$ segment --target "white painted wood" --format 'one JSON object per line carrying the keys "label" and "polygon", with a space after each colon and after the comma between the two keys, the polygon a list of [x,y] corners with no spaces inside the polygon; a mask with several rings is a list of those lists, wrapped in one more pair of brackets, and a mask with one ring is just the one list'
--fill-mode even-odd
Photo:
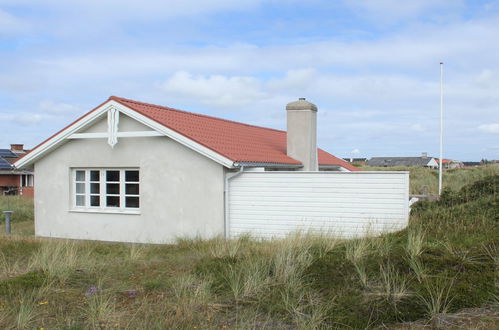
{"label": "white painted wood", "polygon": [[108,115],[107,120],[108,118],[108,144],[113,148],[118,142],[118,137],[117,137],[119,121],[119,111],[115,108],[114,107],[109,109],[107,115]]}
{"label": "white painted wood", "polygon": [[105,133],[75,133],[67,137],[69,139],[77,139],[104,138],[108,138],[108,134],[107,132]]}
{"label": "white painted wood", "polygon": [[164,134],[156,131],[129,131],[127,132],[119,132],[117,133],[117,137],[150,137],[161,136],[165,136]]}
{"label": "white painted wood", "polygon": [[[119,138],[130,137],[146,137],[163,136],[165,135],[161,133],[156,131],[130,131],[126,132],[117,132],[116,136]],[[68,137],[68,139],[76,139],[97,138],[108,138],[108,133],[75,133]]]}
{"label": "white painted wood", "polygon": [[264,238],[281,237],[296,231],[320,231],[343,237],[351,237],[399,230],[407,226],[409,214],[409,172],[246,172],[230,180],[229,195],[229,229],[230,237],[237,237],[243,234]]}

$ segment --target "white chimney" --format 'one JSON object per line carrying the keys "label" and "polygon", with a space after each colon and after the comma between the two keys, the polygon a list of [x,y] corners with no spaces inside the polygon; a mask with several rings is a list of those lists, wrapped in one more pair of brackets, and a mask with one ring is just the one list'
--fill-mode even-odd
{"label": "white chimney", "polygon": [[299,100],[287,104],[286,108],[287,112],[287,155],[303,163],[302,171],[318,171],[317,140],[317,106],[305,100],[305,98],[300,98]]}

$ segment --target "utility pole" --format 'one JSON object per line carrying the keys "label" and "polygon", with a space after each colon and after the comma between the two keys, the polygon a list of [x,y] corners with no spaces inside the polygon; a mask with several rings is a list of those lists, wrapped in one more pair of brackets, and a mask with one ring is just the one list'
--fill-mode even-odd
{"label": "utility pole", "polygon": [[443,165],[442,167],[443,161],[442,162],[443,155],[443,108],[444,104],[443,95],[444,91],[443,84],[444,62],[440,62],[440,146],[439,167],[439,187],[438,191],[440,197],[442,190],[442,183]]}

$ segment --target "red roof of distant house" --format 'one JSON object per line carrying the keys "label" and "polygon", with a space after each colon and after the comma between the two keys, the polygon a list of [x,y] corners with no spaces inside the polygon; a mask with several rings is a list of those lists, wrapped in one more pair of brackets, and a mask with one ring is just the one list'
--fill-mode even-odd
{"label": "red roof of distant house", "polygon": [[[442,163],[445,164],[450,163],[453,161],[450,159],[442,159]],[[440,160],[438,159],[440,158],[435,158],[435,159],[438,164]]]}
{"label": "red roof of distant house", "polygon": [[[286,155],[286,132],[279,130],[255,126],[175,109],[112,96],[110,98],[175,131],[193,140],[235,162],[270,163],[297,165],[302,163]],[[321,149],[318,149],[318,160],[320,165],[327,165],[340,166],[352,171],[358,171],[358,168],[332,155]]]}

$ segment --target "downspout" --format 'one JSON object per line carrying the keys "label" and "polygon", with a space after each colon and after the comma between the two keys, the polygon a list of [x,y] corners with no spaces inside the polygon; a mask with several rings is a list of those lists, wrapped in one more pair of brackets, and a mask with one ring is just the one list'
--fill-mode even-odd
{"label": "downspout", "polygon": [[238,172],[233,173],[229,173],[225,175],[224,188],[224,224],[225,226],[224,235],[226,239],[229,239],[230,231],[230,222],[229,201],[229,180],[243,173],[244,169],[244,166],[241,166]]}

